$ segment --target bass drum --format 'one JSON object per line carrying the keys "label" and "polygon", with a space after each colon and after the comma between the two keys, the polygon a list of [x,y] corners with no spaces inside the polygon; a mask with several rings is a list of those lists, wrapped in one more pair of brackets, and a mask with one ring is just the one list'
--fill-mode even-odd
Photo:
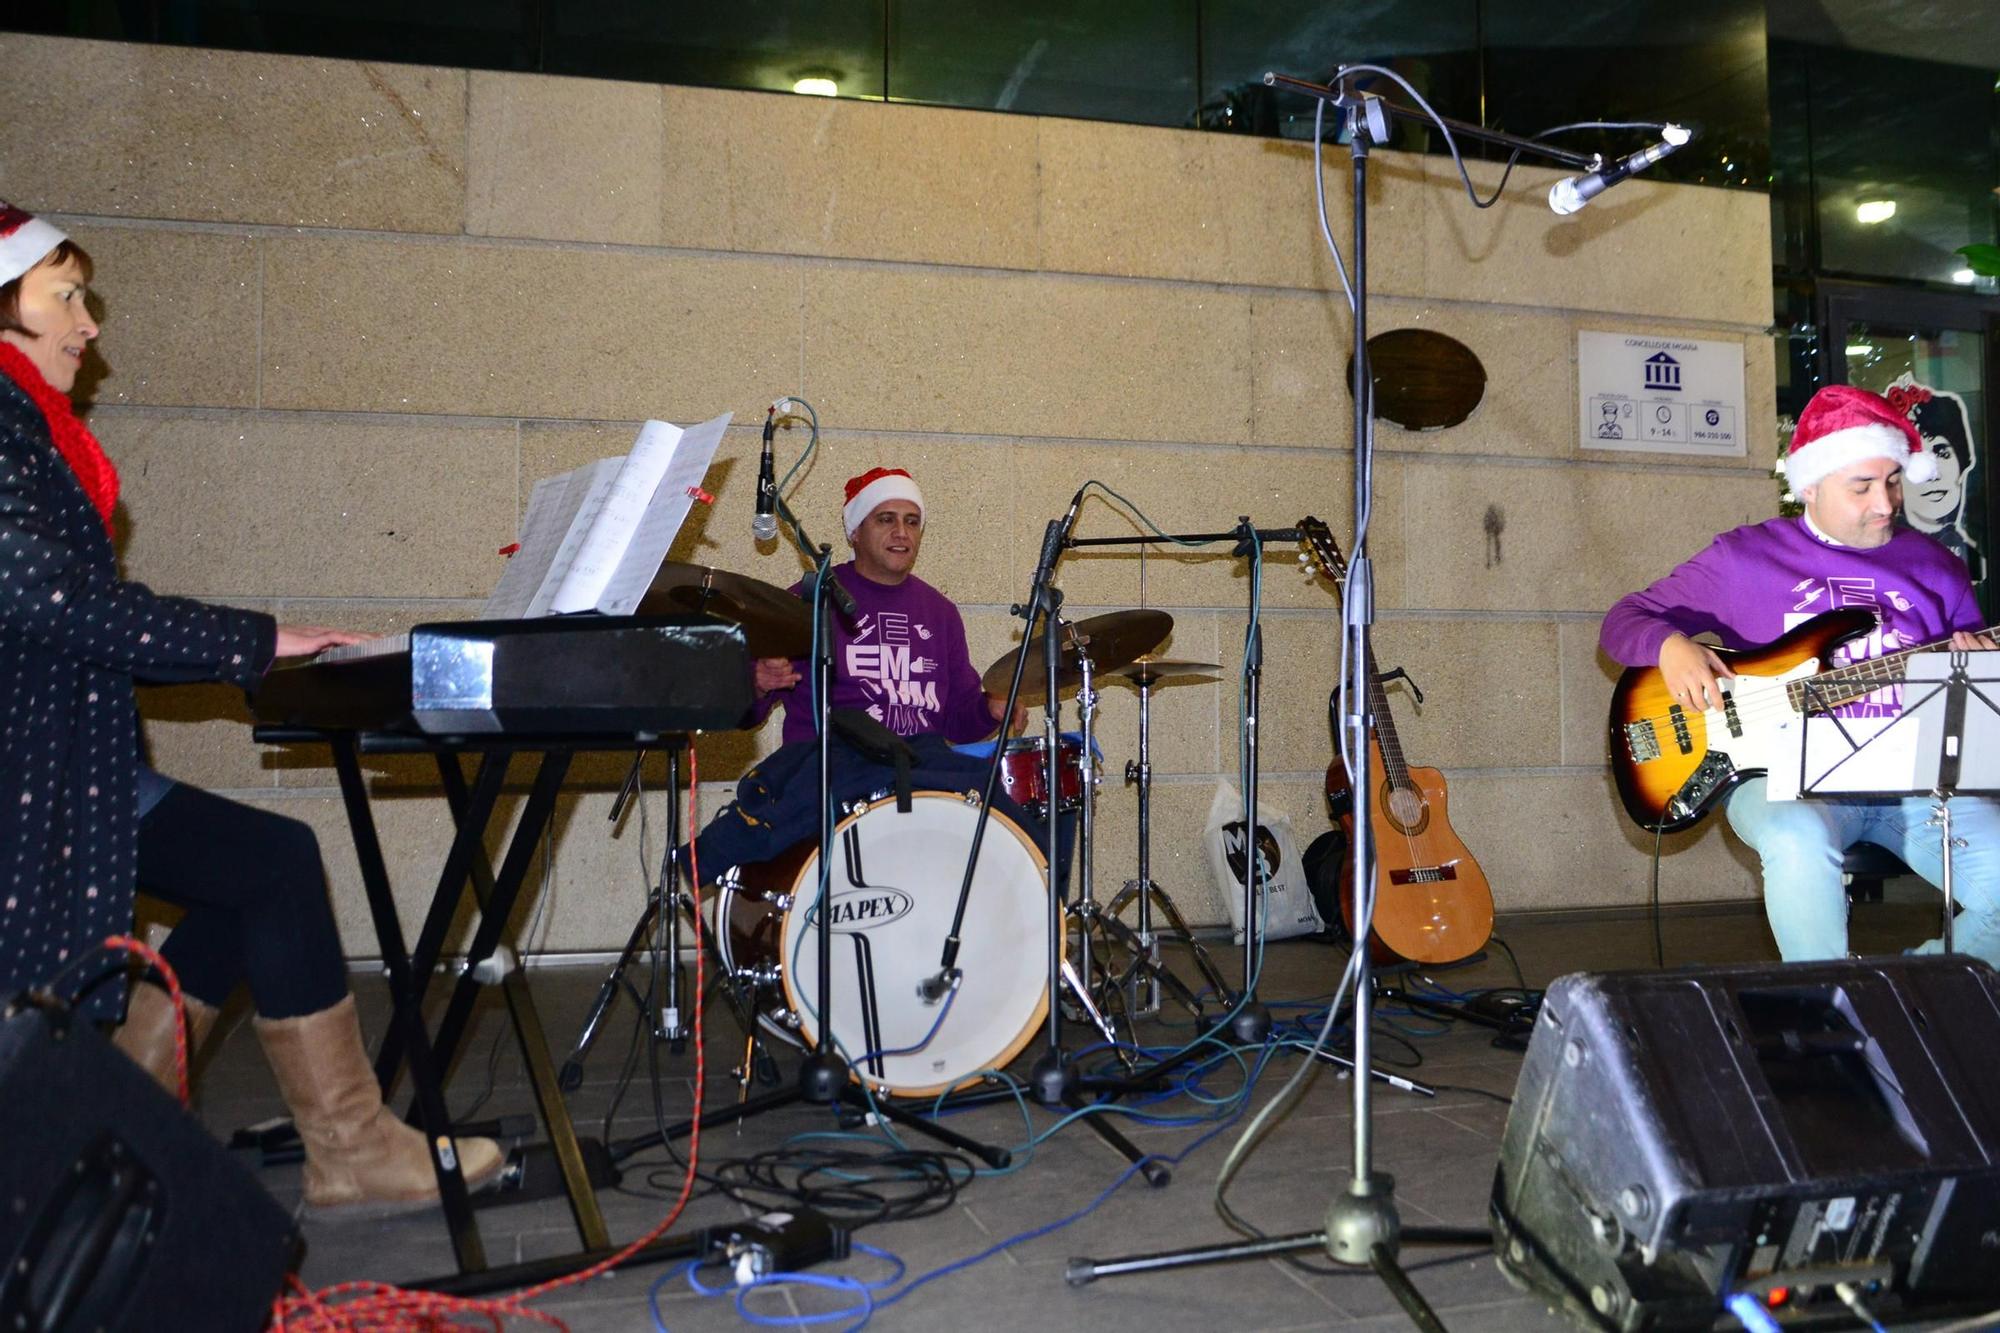
{"label": "bass drum", "polygon": [[[893,796],[876,799],[848,816],[835,828],[836,865],[830,881],[833,1031],[840,1050],[868,1086],[895,1096],[933,1096],[972,1081],[988,1069],[1002,1068],[1022,1050],[1046,1016],[1045,954],[1047,927],[1045,860],[1021,828],[996,810],[990,817],[961,932],[961,987],[948,1001],[929,1006],[919,998],[918,985],[936,973],[950,928],[979,810],[975,798],[955,793],[918,792],[908,813],[898,813]],[[818,846],[815,838],[770,861],[733,868],[720,881],[718,942],[728,974],[759,987],[759,1019],[767,1030],[794,1044],[817,1045],[819,1038],[817,920],[812,907],[818,892]]]}

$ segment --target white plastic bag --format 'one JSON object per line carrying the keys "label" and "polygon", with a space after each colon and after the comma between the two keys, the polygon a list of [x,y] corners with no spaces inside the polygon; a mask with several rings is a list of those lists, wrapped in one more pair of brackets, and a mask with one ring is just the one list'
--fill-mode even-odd
{"label": "white plastic bag", "polygon": [[[1259,879],[1264,891],[1264,939],[1276,940],[1320,932],[1326,926],[1316,908],[1289,817],[1259,812],[1257,846]],[[1246,864],[1242,795],[1230,784],[1219,782],[1205,827],[1203,838],[1213,882],[1223,898],[1237,943],[1244,938],[1244,875]]]}

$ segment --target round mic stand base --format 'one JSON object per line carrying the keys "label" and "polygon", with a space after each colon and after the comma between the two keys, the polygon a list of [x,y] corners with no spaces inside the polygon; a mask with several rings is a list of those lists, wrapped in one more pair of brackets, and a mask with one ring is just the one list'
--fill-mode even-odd
{"label": "round mic stand base", "polygon": [[1357,1266],[1369,1264],[1377,1247],[1384,1247],[1392,1257],[1398,1249],[1401,1236],[1400,1222],[1393,1203],[1393,1177],[1376,1171],[1363,1179],[1351,1179],[1329,1204],[1324,1234],[1326,1252],[1337,1262]]}
{"label": "round mic stand base", "polygon": [[802,1100],[817,1104],[831,1104],[842,1100],[850,1082],[850,1066],[835,1050],[817,1050],[802,1062],[798,1074],[798,1095]]}
{"label": "round mic stand base", "polygon": [[1233,1039],[1240,1045],[1260,1045],[1269,1037],[1271,1030],[1271,1019],[1269,1009],[1259,1000],[1251,999],[1241,1005],[1230,1020],[1230,1029]]}

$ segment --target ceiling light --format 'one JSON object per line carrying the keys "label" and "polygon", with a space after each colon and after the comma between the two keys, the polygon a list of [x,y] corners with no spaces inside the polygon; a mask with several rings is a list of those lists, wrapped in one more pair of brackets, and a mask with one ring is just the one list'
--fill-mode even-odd
{"label": "ceiling light", "polygon": [[1848,343],[1845,348],[1845,354],[1849,357],[1866,357],[1874,354],[1875,350],[1873,344],[1861,343]]}
{"label": "ceiling light", "polygon": [[1879,224],[1895,216],[1897,206],[1894,200],[1870,200],[1861,202],[1856,209],[1856,217],[1858,222],[1865,225]]}
{"label": "ceiling light", "polygon": [[1974,283],[1976,275],[1972,269],[1962,267],[1951,274],[1951,281],[1956,284],[1967,285]]}
{"label": "ceiling light", "polygon": [[828,97],[838,96],[838,87],[835,79],[824,75],[811,75],[797,79],[792,86],[792,91],[797,94]]}

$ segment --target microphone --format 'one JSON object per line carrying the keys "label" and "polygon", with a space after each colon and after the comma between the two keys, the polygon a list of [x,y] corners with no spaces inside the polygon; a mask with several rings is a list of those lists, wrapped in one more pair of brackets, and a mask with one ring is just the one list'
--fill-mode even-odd
{"label": "microphone", "polygon": [[1614,166],[1581,176],[1564,177],[1552,186],[1549,195],[1550,208],[1558,215],[1568,215],[1577,212],[1592,198],[1631,175],[1643,170],[1682,147],[1694,137],[1691,129],[1668,123],[1661,129],[1662,141],[1628,157]]}
{"label": "microphone", "polygon": [[1039,555],[1036,581],[1038,586],[1046,582],[1063,548],[1074,529],[1081,503],[1091,483],[1086,482],[1074,495],[1064,516],[1051,522],[1045,531],[1044,542]]}
{"label": "microphone", "polygon": [[773,446],[777,410],[789,405],[789,399],[781,399],[767,410],[767,420],[763,431],[761,456],[758,475],[756,507],[751,528],[754,540],[760,542],[773,540],[779,531],[775,513],[776,485],[774,474]]}

